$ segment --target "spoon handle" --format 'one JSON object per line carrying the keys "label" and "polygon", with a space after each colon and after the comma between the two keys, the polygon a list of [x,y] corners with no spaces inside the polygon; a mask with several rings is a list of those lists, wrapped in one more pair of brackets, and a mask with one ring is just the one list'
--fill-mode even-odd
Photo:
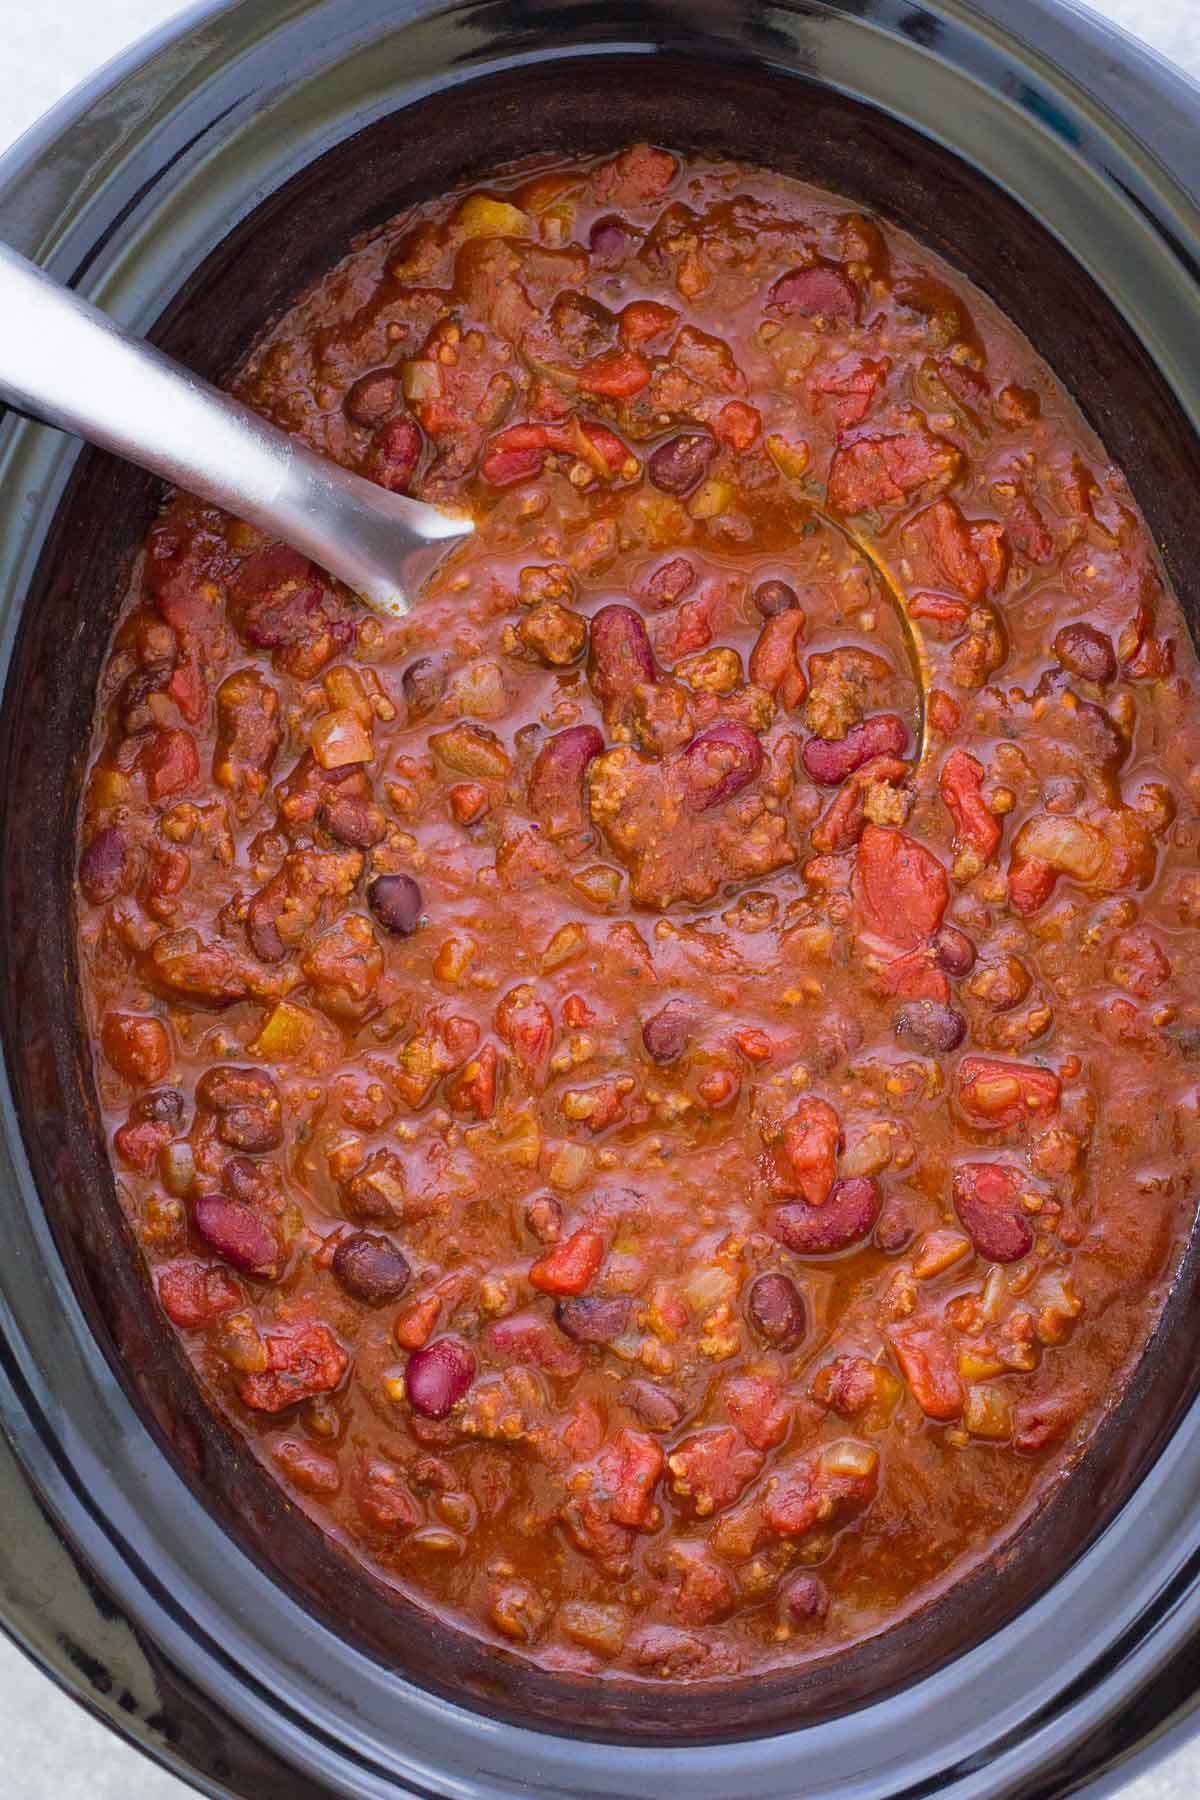
{"label": "spoon handle", "polygon": [[448,541],[469,535],[471,522],[386,490],[326,460],[122,327],[7,246],[0,243],[0,400],[116,454],[278,536],[344,581],[377,610],[393,615],[405,612]]}

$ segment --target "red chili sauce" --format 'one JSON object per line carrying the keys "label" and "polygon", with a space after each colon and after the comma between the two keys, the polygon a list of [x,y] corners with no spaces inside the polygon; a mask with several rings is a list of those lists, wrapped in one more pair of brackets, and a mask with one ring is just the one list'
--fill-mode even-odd
{"label": "red chili sauce", "polygon": [[181,494],[150,531],[105,667],[81,825],[77,942],[116,1179],[153,1288],[215,1406],[318,1525],[389,1583],[546,1666],[689,1681],[799,1662],[888,1627],[1007,1540],[1077,1455],[1145,1346],[1191,1220],[1197,1117],[1200,729],[1194,652],[1126,483],[1031,346],[975,291],[907,237],[787,178],[638,145],[609,160],[543,162],[406,213],[360,244],[258,344],[235,391],[316,449],[392,489],[472,510],[479,528],[405,620],[385,622],[296,552]]}

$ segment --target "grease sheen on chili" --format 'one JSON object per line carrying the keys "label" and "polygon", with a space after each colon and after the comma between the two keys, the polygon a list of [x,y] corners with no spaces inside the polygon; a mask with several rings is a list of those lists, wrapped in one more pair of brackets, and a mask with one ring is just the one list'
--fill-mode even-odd
{"label": "grease sheen on chili", "polygon": [[151,529],[106,663],[82,816],[77,938],[114,1170],[155,1291],[214,1403],[318,1525],[390,1583],[548,1666],[680,1681],[730,1675],[826,1653],[888,1626],[1006,1541],[1069,1466],[1145,1345],[1191,1219],[1190,1164],[1197,1147],[1197,662],[1127,485],[1030,345],[976,292],[901,233],[780,175],[639,147],[593,162],[542,161],[401,216],[352,250],[257,345],[235,389],[266,416],[389,488],[471,508],[480,528],[405,621],[383,622],[296,553],[180,494]]}

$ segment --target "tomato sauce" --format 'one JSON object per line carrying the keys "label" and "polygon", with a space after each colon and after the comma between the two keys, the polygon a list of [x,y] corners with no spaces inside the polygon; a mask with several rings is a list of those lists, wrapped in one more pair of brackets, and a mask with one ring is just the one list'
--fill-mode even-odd
{"label": "tomato sauce", "polygon": [[1146,1344],[1190,1224],[1199,1112],[1196,656],[1129,489],[1046,366],[985,298],[904,235],[786,177],[639,145],[604,160],[540,162],[415,209],[356,246],[251,351],[235,390],[262,414],[386,487],[472,511],[479,527],[403,621],[382,620],[300,555],[181,493],[166,504],[135,573],[104,672],[81,820],[77,945],[114,1170],[154,1293],[216,1408],[319,1526],[384,1580],[544,1666],[681,1682],[798,1663],[881,1631],[1010,1539],[1075,1458]]}

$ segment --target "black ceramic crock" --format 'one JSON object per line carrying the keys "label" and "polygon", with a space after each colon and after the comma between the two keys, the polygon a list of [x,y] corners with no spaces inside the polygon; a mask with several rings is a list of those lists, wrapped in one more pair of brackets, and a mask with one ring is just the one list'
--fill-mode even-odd
{"label": "black ceramic crock", "polygon": [[[388,1597],[319,1537],[212,1417],[145,1293],[103,1152],[75,992],[69,905],[74,815],[93,691],[122,574],[161,495],[138,473],[11,414],[0,421],[0,1023],[5,1057],[0,1096],[0,1622],[44,1667],[116,1729],[207,1793],[257,1800],[348,1795],[652,1797],[677,1786],[697,1800],[962,1800],[1108,1792],[1200,1718],[1200,1282],[1195,1254],[1184,1257],[1151,1349],[1072,1475],[1006,1552],[908,1623],[821,1668],[710,1691],[586,1683],[531,1671]],[[1199,620],[1200,214],[1188,185],[1200,145],[1200,93],[1133,43],[1055,0],[546,0],[240,0],[194,11],[96,78],[0,160],[0,235],[211,378],[227,374],[259,328],[367,226],[495,161],[549,147],[594,150],[642,136],[773,164],[845,193],[918,234],[994,296],[1063,377],[1131,479],[1194,628]]]}

